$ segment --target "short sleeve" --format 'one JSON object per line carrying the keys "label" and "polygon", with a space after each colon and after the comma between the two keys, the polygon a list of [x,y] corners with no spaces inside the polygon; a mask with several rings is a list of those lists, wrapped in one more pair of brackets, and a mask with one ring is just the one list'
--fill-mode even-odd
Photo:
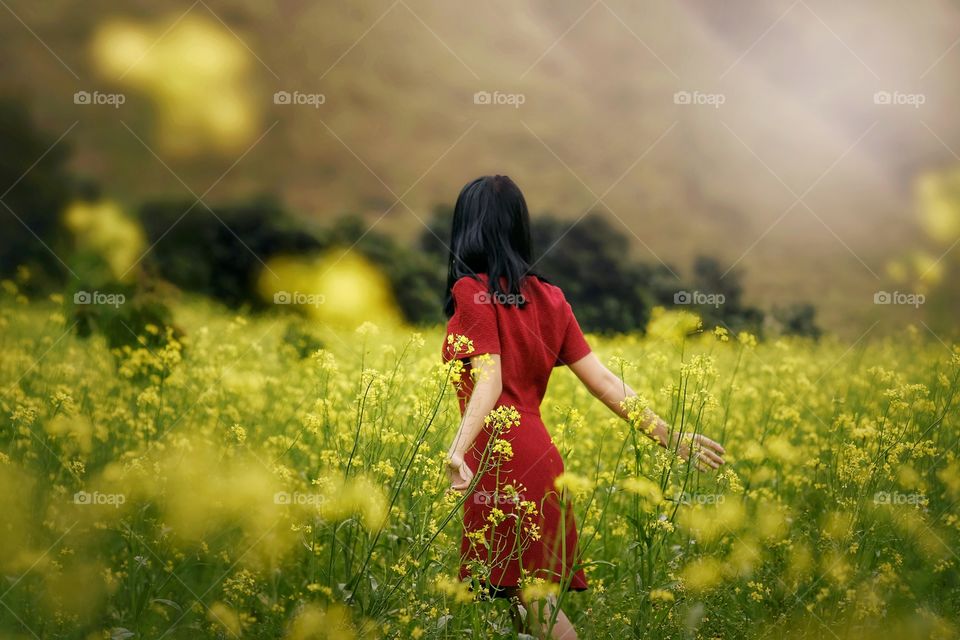
{"label": "short sleeve", "polygon": [[577,320],[569,303],[565,302],[564,304],[566,311],[566,328],[564,332],[560,349],[555,366],[569,365],[581,359],[590,353],[591,349],[584,336]]}
{"label": "short sleeve", "polygon": [[496,309],[485,283],[469,277],[462,277],[453,285],[452,292],[454,303],[454,313],[448,324],[446,342],[444,346],[444,359],[449,360],[454,358],[461,359],[483,354],[500,354],[501,350]]}

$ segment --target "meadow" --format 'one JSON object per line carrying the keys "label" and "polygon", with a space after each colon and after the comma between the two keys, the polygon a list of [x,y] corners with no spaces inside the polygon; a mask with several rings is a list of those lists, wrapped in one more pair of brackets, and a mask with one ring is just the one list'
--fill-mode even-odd
{"label": "meadow", "polygon": [[[0,596],[0,634],[15,638],[515,638],[505,602],[478,602],[456,577],[462,495],[448,493],[441,466],[459,416],[449,380],[458,373],[440,361],[443,328],[418,331],[370,324],[335,330],[292,314],[235,314],[206,301],[186,299],[175,307],[180,333],[148,325],[138,345],[110,350],[101,337],[77,337],[72,305],[61,297],[28,299],[9,280],[0,294],[0,513],[0,567],[5,578]],[[945,345],[921,327],[859,341],[757,338],[705,326],[690,314],[657,310],[645,336],[589,337],[597,353],[679,431],[705,433],[725,444],[729,464],[718,473],[698,473],[606,410],[564,369],[555,372],[542,414],[567,464],[562,484],[572,492],[590,590],[560,597],[583,638],[954,638],[960,633],[960,467],[956,402],[960,379],[960,349]]]}

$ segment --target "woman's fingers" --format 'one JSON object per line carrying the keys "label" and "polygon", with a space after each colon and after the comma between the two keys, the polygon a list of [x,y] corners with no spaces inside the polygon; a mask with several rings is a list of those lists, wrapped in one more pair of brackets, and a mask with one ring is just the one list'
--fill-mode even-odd
{"label": "woman's fingers", "polygon": [[708,449],[702,449],[701,453],[705,460],[712,463],[715,469],[726,463],[723,458],[712,451]]}
{"label": "woman's fingers", "polygon": [[708,450],[702,449],[696,449],[692,454],[696,468],[700,471],[705,471],[708,469],[717,469],[724,464],[723,459]]}
{"label": "woman's fingers", "polygon": [[463,492],[469,487],[470,481],[463,478],[462,473],[459,478],[459,479],[452,481],[451,485],[453,489]]}
{"label": "woman's fingers", "polygon": [[457,481],[452,478],[451,485],[452,488],[458,491],[464,491],[469,487],[474,475],[471,469],[470,469],[465,462],[458,465],[458,467],[452,470],[454,472],[450,475],[460,479]]}
{"label": "woman's fingers", "polygon": [[723,446],[709,438],[702,436],[700,438],[700,442],[704,447],[708,448],[717,453],[721,455],[725,454],[725,450]]}
{"label": "woman's fingers", "polygon": [[462,485],[464,489],[468,488],[472,481],[473,477],[473,473],[466,464],[462,464],[460,471],[460,475],[462,479]]}
{"label": "woman's fingers", "polygon": [[705,436],[701,435],[697,435],[693,444],[693,448],[695,452],[697,468],[704,472],[707,468],[717,469],[726,463],[722,456],[726,451],[720,444]]}
{"label": "woman's fingers", "polygon": [[725,453],[724,448],[718,443],[705,435],[697,434],[694,439],[697,444],[704,448],[708,448],[718,453]]}
{"label": "woman's fingers", "polygon": [[716,468],[713,463],[706,458],[701,452],[697,452],[696,454],[697,465],[697,469],[702,472],[712,468]]}

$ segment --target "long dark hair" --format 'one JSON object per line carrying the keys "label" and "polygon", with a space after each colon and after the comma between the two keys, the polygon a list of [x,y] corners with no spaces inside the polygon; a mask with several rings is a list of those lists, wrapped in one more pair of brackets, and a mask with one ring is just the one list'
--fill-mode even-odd
{"label": "long dark hair", "polygon": [[523,306],[521,290],[526,275],[538,275],[531,271],[532,252],[529,215],[525,198],[517,185],[507,176],[496,175],[477,178],[463,187],[457,199],[453,215],[448,266],[447,291],[444,306],[445,313],[448,318],[454,314],[453,284],[463,276],[475,277],[481,273],[487,273],[490,293],[494,300],[509,299],[515,306]]}

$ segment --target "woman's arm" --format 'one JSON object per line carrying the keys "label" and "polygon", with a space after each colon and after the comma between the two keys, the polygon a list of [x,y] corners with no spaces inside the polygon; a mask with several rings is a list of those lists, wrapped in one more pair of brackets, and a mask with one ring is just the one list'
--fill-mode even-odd
{"label": "woman's arm", "polygon": [[[626,399],[637,395],[627,384],[605,366],[593,352],[568,366],[594,396],[601,400],[607,407],[625,420],[629,419],[628,410],[624,404]],[[698,468],[703,464],[715,469],[725,463],[721,456],[726,452],[721,445],[698,433],[693,439],[696,444]],[[641,430],[662,447],[671,446],[669,425],[650,409],[646,407],[643,420],[640,425]],[[684,459],[688,459],[690,452],[690,446],[682,442],[677,450]]]}
{"label": "woman's arm", "polygon": [[473,389],[467,404],[458,430],[448,451],[447,471],[453,489],[460,491],[467,489],[473,476],[473,472],[465,463],[464,456],[473,444],[483,427],[485,417],[494,409],[502,392],[501,355],[495,354],[478,355],[470,358],[471,372],[476,374]]}

